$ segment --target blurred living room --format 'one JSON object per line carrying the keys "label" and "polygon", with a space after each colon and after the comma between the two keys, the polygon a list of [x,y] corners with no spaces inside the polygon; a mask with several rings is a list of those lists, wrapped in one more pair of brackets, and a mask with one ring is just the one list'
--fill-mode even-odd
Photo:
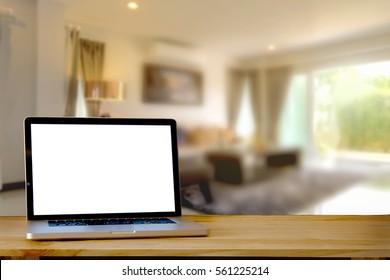
{"label": "blurred living room", "polygon": [[23,119],[27,116],[105,117],[128,118],[174,118],[178,125],[179,158],[183,209],[184,214],[262,214],[266,215],[307,214],[390,214],[390,16],[390,1],[384,0],[135,0],[0,0],[0,216],[25,215]]}

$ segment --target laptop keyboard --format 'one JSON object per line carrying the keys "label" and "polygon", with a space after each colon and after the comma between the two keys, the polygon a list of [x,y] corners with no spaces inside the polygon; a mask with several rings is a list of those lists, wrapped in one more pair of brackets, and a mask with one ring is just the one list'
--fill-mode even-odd
{"label": "laptop keyboard", "polygon": [[49,221],[49,226],[53,227],[66,226],[77,226],[100,225],[118,225],[141,224],[172,224],[176,223],[172,220],[167,218],[130,218],[126,219],[97,219],[89,220],[91,219],[85,220],[61,220]]}

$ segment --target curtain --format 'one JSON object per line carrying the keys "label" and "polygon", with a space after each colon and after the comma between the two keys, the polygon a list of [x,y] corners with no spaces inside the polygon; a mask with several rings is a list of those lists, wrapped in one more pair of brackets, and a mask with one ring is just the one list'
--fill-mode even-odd
{"label": "curtain", "polygon": [[[94,41],[86,39],[80,39],[80,51],[81,67],[84,79],[87,82],[98,82],[102,81],[104,61],[104,55],[105,47],[104,43]],[[100,101],[96,100],[87,100],[88,112],[88,116],[99,116],[100,106]]]}
{"label": "curtain", "polygon": [[243,89],[245,73],[244,71],[233,69],[229,70],[229,84],[228,104],[228,125],[231,130],[234,131],[240,109],[241,101],[243,94]]}
{"label": "curtain", "polygon": [[68,61],[67,80],[68,80],[66,92],[67,92],[65,111],[64,116],[76,116],[76,108],[78,88],[78,73],[79,51],[79,30],[75,28],[69,28],[68,31],[66,41],[67,41]]}
{"label": "curtain", "polygon": [[265,73],[266,77],[267,101],[268,126],[267,124],[268,132],[268,138],[270,142],[275,144],[278,143],[278,129],[279,121],[282,111],[283,106],[286,96],[291,77],[292,72],[292,68],[289,66],[283,66],[281,67],[266,69]]}
{"label": "curtain", "polygon": [[262,123],[261,112],[262,114],[261,105],[261,101],[260,78],[260,72],[257,70],[252,70],[248,72],[249,85],[250,91],[249,89],[251,100],[252,110],[255,127],[254,135],[254,139],[257,143],[255,144],[261,144],[258,142],[262,141],[262,128],[261,130]]}

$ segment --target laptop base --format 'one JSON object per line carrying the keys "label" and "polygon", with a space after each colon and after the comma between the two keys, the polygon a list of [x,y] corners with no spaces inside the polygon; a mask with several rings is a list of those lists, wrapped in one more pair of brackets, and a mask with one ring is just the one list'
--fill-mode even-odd
{"label": "laptop base", "polygon": [[209,234],[209,229],[197,223],[178,217],[168,217],[176,222],[172,224],[158,224],[136,225],[121,225],[111,226],[113,225],[73,226],[50,227],[48,221],[28,221],[26,238],[30,240],[56,240],[79,239],[104,239],[127,238],[169,237],[200,236],[205,236]]}

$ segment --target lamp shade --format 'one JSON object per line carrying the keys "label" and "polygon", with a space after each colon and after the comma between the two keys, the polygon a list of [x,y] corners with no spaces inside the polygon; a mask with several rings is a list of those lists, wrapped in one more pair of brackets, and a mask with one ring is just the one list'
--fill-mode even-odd
{"label": "lamp shade", "polygon": [[117,81],[85,81],[85,99],[92,101],[119,101],[123,100],[124,96],[124,83]]}

